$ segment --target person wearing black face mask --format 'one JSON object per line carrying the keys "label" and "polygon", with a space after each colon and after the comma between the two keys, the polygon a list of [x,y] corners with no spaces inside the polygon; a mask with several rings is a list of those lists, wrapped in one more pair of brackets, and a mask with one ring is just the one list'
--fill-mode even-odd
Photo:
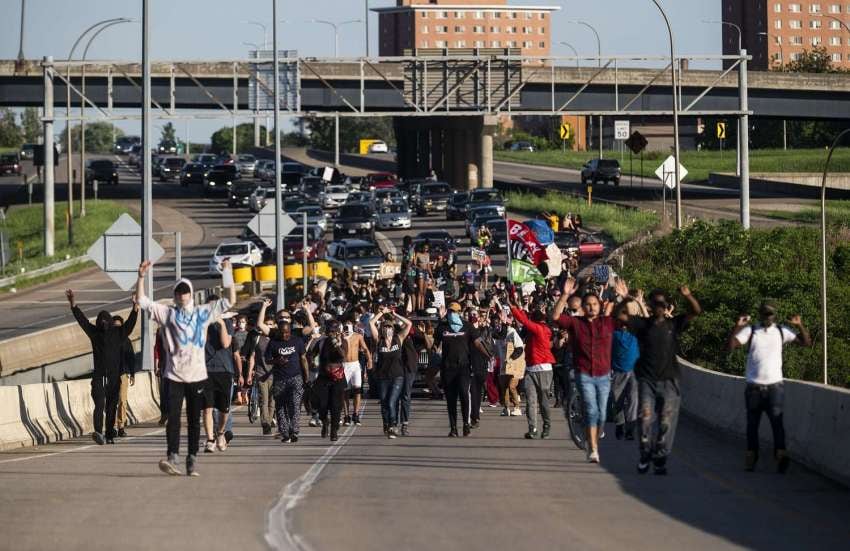
{"label": "person wearing black face mask", "polygon": [[[133,331],[138,317],[138,305],[134,303],[133,309],[125,322],[120,326],[114,326],[112,315],[106,311],[100,311],[94,325],[76,305],[74,290],[67,289],[66,296],[76,320],[91,342],[94,368],[91,386],[91,393],[94,403],[92,439],[99,445],[106,443],[114,444],[116,413],[120,390],[120,376],[121,358],[124,342]],[[106,430],[104,438],[104,409],[106,413]]]}

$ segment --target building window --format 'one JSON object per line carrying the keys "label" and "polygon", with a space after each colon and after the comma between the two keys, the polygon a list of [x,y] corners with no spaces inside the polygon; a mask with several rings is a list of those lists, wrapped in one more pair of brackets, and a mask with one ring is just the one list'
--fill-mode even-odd
{"label": "building window", "polygon": [[533,33],[533,28],[531,27],[523,27],[523,33],[525,34],[529,34]]}
{"label": "building window", "polygon": [[436,12],[436,18],[439,19],[444,19],[448,18],[448,12],[446,11],[438,11],[440,12]]}
{"label": "building window", "polygon": [[833,21],[830,21],[830,29],[835,30],[841,30],[841,23],[838,21]]}
{"label": "building window", "polygon": [[821,11],[821,5],[816,3],[815,4],[811,4],[809,8],[809,12],[814,14],[822,12]]}
{"label": "building window", "polygon": [[517,46],[517,42],[515,41],[507,41],[506,44],[507,47],[512,48],[516,48]]}
{"label": "building window", "polygon": [[448,31],[448,27],[446,26],[436,26],[435,29],[437,34],[444,34]]}
{"label": "building window", "polygon": [[465,12],[459,11],[455,11],[454,14],[455,18],[458,19],[464,19],[465,17]]}
{"label": "building window", "polygon": [[773,9],[774,13],[781,13],[781,4],[779,3],[774,3]]}
{"label": "building window", "polygon": [[833,46],[841,46],[841,38],[836,36],[832,36],[834,37],[830,37],[830,45]]}
{"label": "building window", "polygon": [[774,21],[774,28],[778,30],[782,29],[782,21],[778,19]]}
{"label": "building window", "polygon": [[539,48],[541,49],[545,49],[546,47],[546,42],[544,41],[540,41],[539,44]]}
{"label": "building window", "polygon": [[527,12],[525,13],[525,17],[528,21],[529,20],[533,19],[533,13],[531,12]]}
{"label": "building window", "polygon": [[426,40],[425,40],[421,42],[421,47],[424,48],[428,48],[429,46],[429,42]]}
{"label": "building window", "polygon": [[841,12],[841,8],[839,4],[831,4],[829,8],[829,13],[834,14],[840,14]]}
{"label": "building window", "polygon": [[466,32],[466,30],[465,26],[455,26],[454,28],[454,32],[457,33],[462,33]]}
{"label": "building window", "polygon": [[420,13],[420,17],[424,19],[427,19],[428,17],[428,12],[426,11],[421,11]]}
{"label": "building window", "polygon": [[841,54],[839,53],[832,53],[831,56],[831,60],[834,62],[841,62],[842,58]]}
{"label": "building window", "polygon": [[492,18],[495,19],[501,19],[502,15],[502,13],[497,11],[492,13]]}
{"label": "building window", "polygon": [[801,12],[801,8],[800,4],[796,3],[792,3],[791,5],[790,3],[788,8],[790,13],[799,13]]}
{"label": "building window", "polygon": [[533,42],[529,41],[524,41],[523,44],[523,48],[524,48],[528,49],[533,48]]}
{"label": "building window", "polygon": [[474,18],[479,20],[484,18],[484,15],[482,11],[475,11],[473,16]]}
{"label": "building window", "polygon": [[435,47],[440,48],[445,48],[446,46],[446,41],[441,40],[437,40],[435,43]]}
{"label": "building window", "polygon": [[517,19],[517,12],[509,12],[509,18],[512,19]]}
{"label": "building window", "polygon": [[802,45],[803,41],[801,36],[793,36],[791,37],[790,38],[790,44],[795,45]]}
{"label": "building window", "polygon": [[485,47],[485,42],[480,40],[476,40],[474,43],[474,47],[477,48],[481,48]]}
{"label": "building window", "polygon": [[790,20],[789,23],[789,28],[794,29],[801,29],[802,27],[802,22],[799,20]]}
{"label": "building window", "polygon": [[473,32],[477,34],[481,34],[485,32],[485,27],[480,25],[477,25],[473,27]]}
{"label": "building window", "polygon": [[809,28],[814,29],[819,29],[822,27],[822,23],[820,19],[813,19],[809,21]]}
{"label": "building window", "polygon": [[500,48],[501,46],[501,45],[500,41],[496,40],[495,40],[491,42],[491,47],[494,48]]}
{"label": "building window", "polygon": [[429,33],[429,29],[428,26],[422,26],[421,29],[421,33],[423,34],[427,34]]}
{"label": "building window", "polygon": [[490,28],[490,32],[493,33],[499,33],[501,32],[501,28],[498,26],[491,26]]}
{"label": "building window", "polygon": [[791,61],[798,61],[801,57],[801,53],[795,52],[793,53],[791,53],[789,57]]}
{"label": "building window", "polygon": [[459,41],[456,41],[455,46],[457,48],[466,48],[467,46],[467,42],[463,40]]}
{"label": "building window", "polygon": [[546,13],[542,12],[539,15],[539,19],[541,20],[545,20],[546,18]]}
{"label": "building window", "polygon": [[811,45],[814,46],[818,46],[820,45],[822,41],[821,37],[815,36],[811,38]]}

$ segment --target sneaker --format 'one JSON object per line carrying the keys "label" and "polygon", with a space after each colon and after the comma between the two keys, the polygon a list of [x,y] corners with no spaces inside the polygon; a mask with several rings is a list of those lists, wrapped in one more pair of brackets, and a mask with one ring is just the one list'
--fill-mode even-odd
{"label": "sneaker", "polygon": [[396,428],[393,426],[388,429],[387,435],[388,439],[397,439],[397,435]]}
{"label": "sneaker", "polygon": [[158,426],[164,426],[167,422],[167,416],[162,414],[158,421]]}
{"label": "sneaker", "polygon": [[342,426],[343,424],[343,419],[341,418],[338,423],[339,426]]}
{"label": "sneaker", "polygon": [[472,429],[476,429],[480,427],[480,420],[476,419],[471,422],[470,426]]}
{"label": "sneaker", "polygon": [[600,457],[598,451],[594,450],[588,454],[588,461],[591,463],[597,463],[597,465],[600,461]]}
{"label": "sneaker", "polygon": [[92,435],[93,440],[99,445],[104,445],[106,441],[105,440],[104,435],[98,432],[94,432]]}
{"label": "sneaker", "polygon": [[186,474],[191,477],[198,477],[199,475],[195,468],[196,460],[196,455],[191,454],[186,457]]}
{"label": "sneaker", "polygon": [[272,428],[270,424],[263,424],[262,427],[262,434],[264,435],[268,435],[272,433]]}
{"label": "sneaker", "polygon": [[633,441],[635,439],[634,430],[634,423],[630,423],[626,425],[625,434],[625,440],[629,441]]}
{"label": "sneaker", "polygon": [[291,441],[290,437],[286,436],[282,436],[281,439],[281,443],[290,443]]}
{"label": "sneaker", "polygon": [[529,430],[524,436],[525,439],[532,439],[536,438],[537,434],[537,429],[532,429],[534,430]]}
{"label": "sneaker", "polygon": [[499,404],[497,403],[489,403],[489,407],[492,408],[498,408],[499,406]]}
{"label": "sneaker", "polygon": [[177,467],[177,454],[169,454],[167,458],[168,459],[164,459],[159,462],[159,469],[164,473],[174,476],[182,474]]}
{"label": "sneaker", "polygon": [[389,426],[385,423],[383,425],[383,433],[385,436],[388,435]]}
{"label": "sneaker", "polygon": [[600,440],[605,438],[606,434],[604,428],[600,428],[599,433],[599,438]]}
{"label": "sneaker", "polygon": [[271,421],[271,425],[272,427],[276,427],[277,425],[276,419],[273,418]]}
{"label": "sneaker", "polygon": [[321,437],[325,439],[328,435],[328,428],[326,425],[322,425],[321,433]]}
{"label": "sneaker", "polygon": [[654,460],[653,459],[654,473],[657,475],[667,475],[666,458],[659,458]]}
{"label": "sneaker", "polygon": [[122,438],[127,436],[125,429],[122,427],[123,428],[119,428],[116,434],[116,436]]}
{"label": "sneaker", "polygon": [[480,407],[479,409],[479,413],[483,413],[484,412],[483,408]]}
{"label": "sneaker", "polygon": [[615,427],[615,437],[617,440],[621,440],[624,438],[625,432],[625,426],[622,424],[617,424]]}
{"label": "sneaker", "polygon": [[226,450],[227,448],[228,443],[225,434],[221,434],[217,437],[216,442],[216,448],[217,450],[222,452]]}
{"label": "sneaker", "polygon": [[311,419],[309,422],[309,426],[312,427],[318,427],[319,425],[319,421],[315,418],[311,418]]}
{"label": "sneaker", "polygon": [[207,440],[205,445],[204,452],[205,453],[214,453],[216,448],[215,441],[216,440]]}
{"label": "sneaker", "polygon": [[775,455],[777,462],[777,472],[780,474],[785,474],[790,466],[790,459],[788,455],[786,450],[782,449],[777,450]]}
{"label": "sneaker", "polygon": [[362,423],[359,414],[356,414],[352,416],[352,420],[355,426],[362,426]]}
{"label": "sneaker", "polygon": [[546,439],[550,438],[550,427],[546,426],[544,426],[541,435],[541,439]]}
{"label": "sneaker", "polygon": [[511,411],[511,416],[521,416],[522,414],[522,412],[520,408],[518,406]]}
{"label": "sneaker", "polygon": [[330,436],[330,441],[332,442],[336,442],[338,439],[338,435],[336,431],[333,431]]}
{"label": "sneaker", "polygon": [[508,408],[503,408],[501,413],[500,416],[508,416],[511,414]]}
{"label": "sneaker", "polygon": [[448,437],[452,438],[455,437],[459,437],[458,432],[456,427],[452,427],[449,432]]}
{"label": "sneaker", "polygon": [[345,414],[343,424],[345,426],[351,426],[352,422],[352,420],[351,416]]}
{"label": "sneaker", "polygon": [[401,435],[406,437],[410,435],[409,432],[409,428],[408,423],[403,423],[401,427]]}
{"label": "sneaker", "polygon": [[469,425],[464,425],[462,431],[464,437],[468,437],[471,432],[471,429]]}
{"label": "sneaker", "polygon": [[111,436],[109,436],[105,438],[105,440],[106,444],[110,444],[114,445],[115,443],[115,441],[113,437]]}
{"label": "sneaker", "polygon": [[299,438],[297,434],[293,434],[292,436],[291,434],[290,441],[292,443],[297,443]]}
{"label": "sneaker", "polygon": [[224,437],[226,441],[227,445],[228,444],[233,440],[234,436],[233,432],[228,430],[224,433]]}
{"label": "sneaker", "polygon": [[637,472],[640,474],[645,474],[649,471],[650,465],[651,464],[647,461],[639,460],[639,462],[637,466]]}
{"label": "sneaker", "polygon": [[747,451],[745,457],[745,470],[748,472],[754,472],[758,457],[756,452],[751,451]]}

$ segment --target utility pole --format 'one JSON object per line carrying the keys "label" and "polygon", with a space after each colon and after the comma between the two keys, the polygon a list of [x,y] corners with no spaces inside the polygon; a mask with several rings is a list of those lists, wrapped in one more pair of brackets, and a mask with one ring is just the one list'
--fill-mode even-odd
{"label": "utility pole", "polygon": [[[152,170],[151,163],[152,125],[150,109],[151,99],[151,70],[150,47],[151,28],[150,8],[151,0],[142,0],[142,77],[143,81],[142,116],[142,201],[141,209],[142,225],[142,246],[141,255],[143,260],[150,259],[151,254],[152,234]],[[153,370],[153,336],[151,330],[150,315],[142,315],[142,361],[144,370]],[[144,282],[146,295],[154,300],[153,270],[148,270]]]}
{"label": "utility pole", "polygon": [[283,215],[282,210],[283,204],[281,186],[281,149],[279,125],[280,114],[279,65],[278,37],[277,28],[277,0],[272,0],[273,22],[273,47],[274,81],[273,89],[274,101],[274,113],[273,117],[274,125],[275,173],[275,240],[276,262],[276,285],[277,299],[276,310],[285,308],[285,297],[284,264],[282,234]]}
{"label": "utility pole", "polygon": [[742,226],[746,229],[750,229],[750,187],[749,164],[749,136],[748,103],[748,73],[747,49],[741,49],[741,61],[739,65],[739,108],[742,113],[739,118],[740,132],[739,136],[740,150],[740,183],[741,187],[740,196],[740,217]]}
{"label": "utility pole", "polygon": [[334,163],[334,167],[338,169],[340,165],[340,121],[339,114],[336,112],[334,117],[335,123],[335,148]]}
{"label": "utility pole", "polygon": [[365,50],[367,59],[370,55],[369,30],[369,0],[364,0],[365,8],[364,20],[365,22],[365,32],[366,46]]}
{"label": "utility pole", "polygon": [[21,0],[21,6],[20,29],[19,50],[17,59],[20,65],[25,59],[23,48],[24,42],[25,20],[25,10],[26,0]]}
{"label": "utility pole", "polygon": [[44,174],[44,255],[51,258],[54,254],[54,240],[55,236],[54,219],[55,214],[54,197],[54,135],[53,130],[54,120],[53,67],[53,56],[45,56],[43,60],[44,71],[43,76],[44,100],[44,111],[43,132],[44,152],[43,156],[44,164],[43,168]]}

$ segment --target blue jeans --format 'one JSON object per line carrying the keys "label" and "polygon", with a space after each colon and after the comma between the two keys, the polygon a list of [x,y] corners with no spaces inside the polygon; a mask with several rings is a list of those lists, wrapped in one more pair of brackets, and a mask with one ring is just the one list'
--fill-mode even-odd
{"label": "blue jeans", "polygon": [[588,427],[603,427],[606,420],[607,406],[610,390],[610,378],[608,374],[596,377],[580,373],[578,381],[585,407],[586,422]]}
{"label": "blue jeans", "polygon": [[387,426],[392,426],[396,424],[398,412],[398,403],[402,392],[404,379],[403,376],[389,379],[376,379],[378,386],[383,424]]}
{"label": "blue jeans", "polygon": [[406,373],[403,379],[403,386],[399,402],[399,410],[398,414],[400,423],[405,424],[409,423],[411,414],[411,402],[413,385],[416,377],[416,372],[411,373]]}

